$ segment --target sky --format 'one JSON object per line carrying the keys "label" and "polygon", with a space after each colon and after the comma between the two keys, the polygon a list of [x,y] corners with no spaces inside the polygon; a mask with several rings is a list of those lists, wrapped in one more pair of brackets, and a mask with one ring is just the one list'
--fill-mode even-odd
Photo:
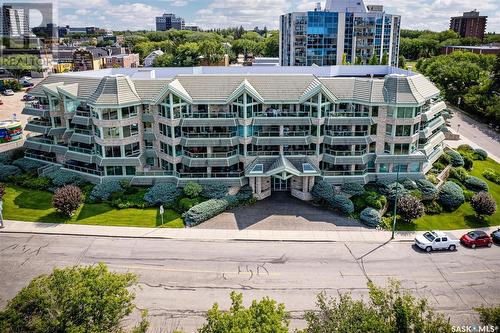
{"label": "sky", "polygon": [[[177,14],[185,19],[187,25],[197,25],[204,29],[242,26],[246,28],[262,27],[266,26],[270,29],[277,29],[280,15],[287,12],[296,11],[312,10],[317,1],[303,0],[151,0],[131,0],[127,1],[115,0],[55,0],[56,23],[60,25],[68,25],[76,27],[85,26],[95,26],[115,30],[155,30],[155,16],[160,16],[164,12]],[[450,16],[460,16],[462,12],[477,9],[481,14],[488,16],[487,32],[500,32],[500,0],[365,0],[365,4],[383,4],[388,13],[402,15],[402,28],[415,29],[428,29],[436,31],[448,29]],[[15,0],[11,2],[21,2]]]}

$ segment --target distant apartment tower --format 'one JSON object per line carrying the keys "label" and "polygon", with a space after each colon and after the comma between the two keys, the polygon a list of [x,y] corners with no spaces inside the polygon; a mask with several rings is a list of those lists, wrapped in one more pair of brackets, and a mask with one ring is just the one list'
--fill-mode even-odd
{"label": "distant apartment tower", "polygon": [[450,29],[458,33],[462,37],[473,37],[478,38],[482,40],[484,37],[486,26],[487,20],[487,16],[480,16],[478,11],[474,10],[469,12],[464,12],[462,16],[452,17],[450,21]]}
{"label": "distant apartment tower", "polygon": [[399,53],[400,25],[401,16],[386,13],[381,5],[364,6],[363,0],[327,0],[325,9],[318,3],[314,11],[288,13],[280,17],[280,65],[285,66],[306,66],[317,65],[321,66],[340,65],[344,62],[354,64],[367,64],[375,54],[381,64],[385,53],[388,58],[387,64],[397,66]]}
{"label": "distant apartment tower", "polygon": [[156,31],[167,31],[171,29],[181,30],[185,30],[185,21],[184,19],[180,17],[176,17],[176,15],[171,13],[167,14],[166,13],[159,17],[156,17]]}
{"label": "distant apartment tower", "polygon": [[2,36],[15,37],[22,37],[30,35],[29,22],[28,15],[23,8],[16,8],[11,5],[3,5],[2,8],[1,19],[1,23],[0,25],[1,29],[0,33]]}

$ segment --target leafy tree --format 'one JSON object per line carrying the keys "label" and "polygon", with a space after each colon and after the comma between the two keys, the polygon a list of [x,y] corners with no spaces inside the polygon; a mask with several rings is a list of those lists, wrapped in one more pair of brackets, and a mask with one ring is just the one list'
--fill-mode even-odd
{"label": "leafy tree", "polygon": [[389,56],[387,52],[384,52],[382,57],[381,64],[384,65],[388,65],[389,63]]}
{"label": "leafy tree", "polygon": [[191,182],[189,182],[183,189],[184,194],[189,197],[192,198],[194,198],[200,195],[201,194],[203,190],[203,186],[197,183]]}
{"label": "leafy tree", "polygon": [[364,193],[365,191],[363,185],[362,185],[358,183],[345,183],[341,185],[341,189],[344,193],[355,196],[356,195],[360,195]]}
{"label": "leafy tree", "polygon": [[487,192],[479,192],[473,196],[470,202],[472,206],[478,217],[481,217],[485,215],[493,215],[496,211],[497,207],[496,202],[492,195]]}
{"label": "leafy tree", "polygon": [[58,189],[53,196],[52,201],[53,206],[59,212],[67,217],[71,217],[74,213],[80,206],[83,202],[83,195],[82,191],[78,187],[71,185],[67,185]]}
{"label": "leafy tree", "polygon": [[40,58],[33,55],[25,54],[20,55],[16,55],[5,57],[0,57],[0,66],[8,70],[17,79],[26,74],[32,72],[41,72],[42,68],[42,63]]}
{"label": "leafy tree", "polygon": [[439,192],[439,199],[443,207],[451,211],[455,210],[462,205],[465,201],[464,193],[460,186],[448,180],[441,188]]}
{"label": "leafy tree", "polygon": [[283,304],[277,304],[276,301],[266,297],[258,302],[254,300],[249,308],[243,307],[243,296],[233,291],[230,296],[232,303],[228,312],[221,311],[217,303],[207,312],[207,323],[202,326],[199,330],[200,333],[216,333],[239,332],[279,333],[288,333],[288,326],[289,324],[288,315]]}
{"label": "leafy tree", "polygon": [[251,53],[254,54],[258,54],[259,52],[259,45],[256,41],[245,39],[241,39],[234,41],[232,45],[232,50],[237,54],[242,54],[247,55]]}
{"label": "leafy tree", "polygon": [[405,195],[398,200],[397,212],[402,217],[403,221],[408,223],[415,219],[417,219],[425,214],[425,208],[423,204],[418,199],[411,195]]}
{"label": "leafy tree", "polygon": [[326,203],[334,195],[333,188],[330,184],[323,180],[321,180],[316,182],[312,189],[311,194],[314,199],[315,200],[322,203]]}
{"label": "leafy tree", "polygon": [[391,279],[388,288],[378,287],[371,282],[368,283],[369,293],[369,301],[355,300],[348,294],[342,294],[339,299],[327,298],[325,293],[318,295],[317,302],[317,310],[307,312],[305,316],[307,326],[303,333],[339,333],[362,332],[366,333],[419,332],[451,332],[451,326],[449,321],[439,314],[435,314],[425,299],[417,299],[408,292],[402,290],[399,282]]}
{"label": "leafy tree", "polygon": [[[71,332],[116,333],[123,332],[120,322],[131,313],[134,307],[133,301],[136,296],[126,288],[131,287],[137,283],[137,276],[130,273],[110,273],[104,263],[93,266],[56,269],[49,275],[42,275],[34,279],[11,300],[0,314],[0,331],[6,333],[60,333]],[[146,332],[148,324],[144,317],[143,320],[133,333]]]}
{"label": "leafy tree", "polygon": [[489,325],[497,327],[497,328],[500,327],[500,306],[492,307],[489,308],[484,306],[474,309],[479,313],[480,319],[480,321],[485,325]]}
{"label": "leafy tree", "polygon": [[346,65],[348,64],[347,61],[347,55],[348,54],[344,53],[342,55],[342,65]]}
{"label": "leafy tree", "polygon": [[262,55],[266,57],[278,57],[279,55],[279,34],[278,32],[274,32],[271,36],[266,38],[263,43]]}
{"label": "leafy tree", "polygon": [[211,63],[216,63],[220,62],[223,58],[225,53],[222,43],[219,42],[214,40],[205,40],[199,43],[201,56],[206,60],[207,60]]}
{"label": "leafy tree", "polygon": [[245,33],[241,36],[241,39],[252,40],[250,41],[259,42],[262,38],[262,36],[258,33],[254,31],[250,31]]}
{"label": "leafy tree", "polygon": [[375,54],[373,54],[373,55],[369,60],[368,64],[371,65],[378,65],[380,64],[378,56]]}

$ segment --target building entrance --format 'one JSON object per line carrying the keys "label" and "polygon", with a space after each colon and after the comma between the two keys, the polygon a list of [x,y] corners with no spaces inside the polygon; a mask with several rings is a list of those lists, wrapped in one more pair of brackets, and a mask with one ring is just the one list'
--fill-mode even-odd
{"label": "building entrance", "polygon": [[282,192],[291,190],[290,189],[290,179],[284,180],[276,177],[272,177],[273,189],[273,191],[277,191]]}

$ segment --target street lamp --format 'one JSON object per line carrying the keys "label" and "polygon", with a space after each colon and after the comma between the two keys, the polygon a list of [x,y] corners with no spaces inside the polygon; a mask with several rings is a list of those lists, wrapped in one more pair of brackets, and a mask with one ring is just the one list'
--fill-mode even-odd
{"label": "street lamp", "polygon": [[457,134],[459,134],[461,124],[458,124],[457,127]]}
{"label": "street lamp", "polygon": [[397,176],[396,185],[397,183],[396,189],[396,193],[394,206],[393,219],[392,234],[391,239],[394,239],[395,237],[395,233],[397,217],[397,208],[399,192],[399,181],[400,165],[398,165]]}

